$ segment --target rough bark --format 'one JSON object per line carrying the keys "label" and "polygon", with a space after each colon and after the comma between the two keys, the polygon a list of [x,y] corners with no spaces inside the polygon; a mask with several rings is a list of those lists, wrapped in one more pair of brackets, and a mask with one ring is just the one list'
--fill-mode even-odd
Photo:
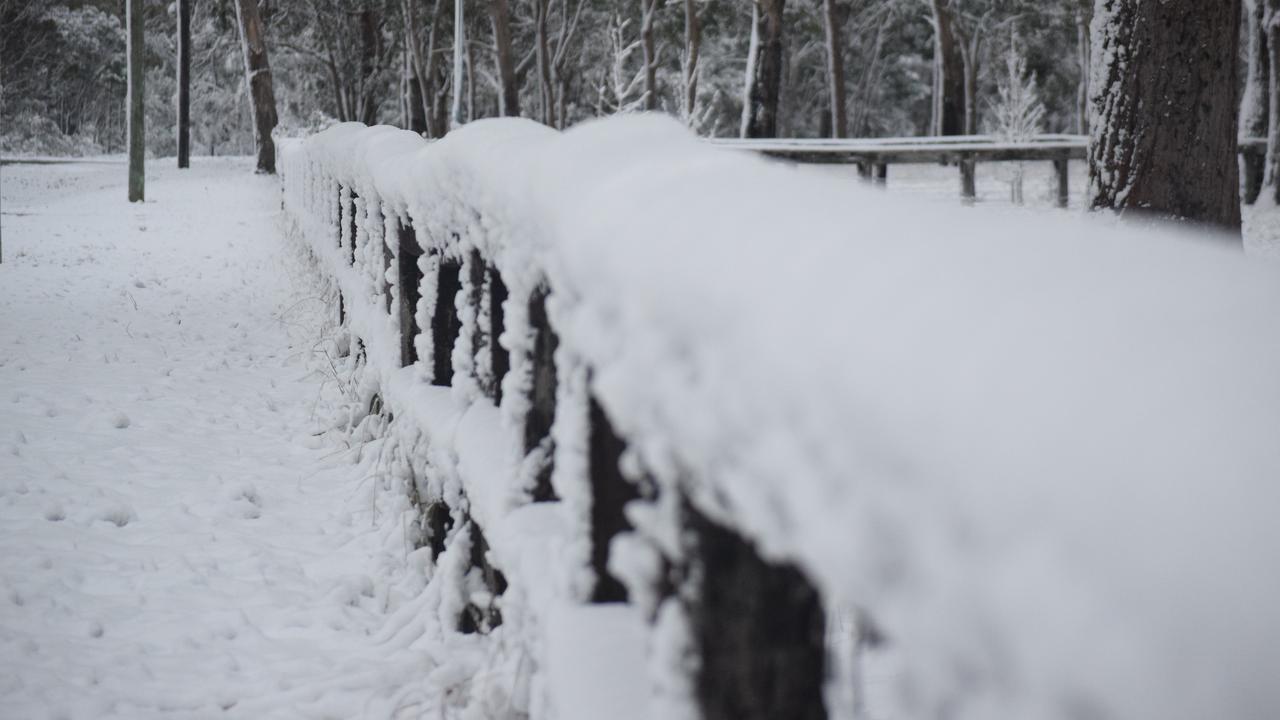
{"label": "rough bark", "polygon": [[[1240,136],[1245,137],[1266,137],[1269,128],[1270,62],[1265,24],[1266,7],[1263,0],[1245,0],[1247,24],[1248,54],[1247,77],[1240,113]],[[1244,203],[1253,204],[1260,194],[1265,176],[1265,159],[1261,153],[1247,152],[1241,156],[1241,184]]]}
{"label": "rough bark", "polygon": [[769,138],[778,136],[778,114],[783,72],[783,16],[785,0],[755,0],[757,11],[754,15],[755,25],[754,31],[758,39],[755,60],[748,69],[752,73],[748,96],[748,105],[744,136],[750,138]]}
{"label": "rough bark", "polygon": [[1239,178],[1237,158],[1238,56],[1241,1],[1166,0],[1162,2],[1138,2],[1134,0],[1098,0],[1094,31],[1099,34],[1092,99],[1094,118],[1090,147],[1090,206],[1173,217],[1222,228],[1240,236]]}
{"label": "rough bark", "polygon": [[830,103],[831,136],[835,138],[847,137],[847,118],[844,58],[843,14],[837,0],[824,0],[824,8],[827,54],[828,95]]}
{"label": "rough bark", "polygon": [[549,0],[535,0],[535,47],[540,106],[543,123],[550,126],[554,124],[554,95],[552,79],[552,58],[549,45],[548,30]]}
{"label": "rough bark", "polygon": [[966,113],[965,102],[965,65],[962,49],[955,33],[952,0],[931,0],[934,34],[935,71],[933,117],[933,135],[959,135],[964,133]]}
{"label": "rough bark", "polygon": [[268,59],[263,26],[256,0],[237,0],[236,9],[246,72],[246,78],[255,121],[255,137],[257,148],[257,173],[275,174],[275,146],[271,135],[278,122],[271,72]]}
{"label": "rough bark", "polygon": [[515,117],[520,115],[519,86],[516,78],[515,63],[512,40],[509,0],[491,0],[489,8],[494,38],[496,69],[500,87],[499,98],[499,115]]}
{"label": "rough bark", "polygon": [[128,184],[128,198],[130,202],[142,202],[145,198],[145,146],[144,105],[145,83],[144,58],[145,50],[142,0],[128,0],[126,7],[127,45],[128,66],[127,70]]}
{"label": "rough bark", "polygon": [[188,168],[190,164],[190,111],[191,21],[191,0],[177,0],[177,85],[176,110],[177,120],[176,124],[177,138],[177,164],[179,168]]}

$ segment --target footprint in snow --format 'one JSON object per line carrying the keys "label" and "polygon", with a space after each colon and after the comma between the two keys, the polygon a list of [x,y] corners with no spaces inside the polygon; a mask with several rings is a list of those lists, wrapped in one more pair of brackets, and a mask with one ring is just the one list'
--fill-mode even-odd
{"label": "footprint in snow", "polygon": [[112,426],[118,429],[124,429],[129,427],[131,423],[130,419],[124,412],[116,412],[111,416],[110,421]]}
{"label": "footprint in snow", "polygon": [[131,507],[121,504],[117,504],[103,509],[96,514],[94,519],[109,522],[119,527],[124,527],[133,521],[137,520],[136,512]]}
{"label": "footprint in snow", "polygon": [[65,509],[61,503],[55,501],[46,507],[43,516],[47,521],[54,522],[60,522],[66,518],[66,513]]}

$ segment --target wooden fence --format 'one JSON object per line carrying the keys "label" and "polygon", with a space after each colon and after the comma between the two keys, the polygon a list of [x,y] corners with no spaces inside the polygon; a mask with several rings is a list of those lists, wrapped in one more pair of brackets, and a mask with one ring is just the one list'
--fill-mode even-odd
{"label": "wooden fence", "polygon": [[[961,197],[969,201],[976,199],[976,163],[981,162],[1052,162],[1056,181],[1056,202],[1058,207],[1067,208],[1070,196],[1069,161],[1087,160],[1088,136],[1044,134],[1023,142],[1008,142],[989,135],[977,136],[923,137],[871,139],[719,139],[711,141],[715,146],[756,152],[769,156],[804,164],[855,164],[861,177],[882,184],[887,182],[888,166],[892,164],[921,164],[936,163],[954,165],[959,169]],[[1239,146],[1241,154],[1265,154],[1267,142],[1265,138],[1242,138]]]}

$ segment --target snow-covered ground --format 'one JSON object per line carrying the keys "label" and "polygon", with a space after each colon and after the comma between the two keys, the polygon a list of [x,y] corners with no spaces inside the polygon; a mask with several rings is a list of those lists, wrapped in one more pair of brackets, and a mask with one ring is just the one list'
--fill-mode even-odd
{"label": "snow-covered ground", "polygon": [[347,450],[343,431],[324,432],[344,403],[324,356],[327,313],[302,254],[280,239],[278,179],[253,176],[248,160],[196,159],[194,169],[179,172],[167,161],[150,163],[146,204],[127,203],[122,164],[5,165],[2,174],[4,263],[0,265],[0,718],[351,717],[392,715],[397,707],[427,710],[405,695],[416,693],[434,665],[428,652],[396,637],[387,619],[405,597],[418,595],[423,581],[400,526],[406,508],[381,493],[368,465],[368,445]]}

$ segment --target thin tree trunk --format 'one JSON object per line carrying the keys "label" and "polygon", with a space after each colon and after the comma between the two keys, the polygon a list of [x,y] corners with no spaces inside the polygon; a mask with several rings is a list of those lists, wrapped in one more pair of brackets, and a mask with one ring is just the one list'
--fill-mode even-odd
{"label": "thin tree trunk", "polygon": [[[1263,0],[1246,0],[1248,43],[1248,67],[1246,84],[1240,112],[1241,137],[1267,137],[1269,128],[1270,82],[1270,61],[1265,22],[1266,8]],[[1241,157],[1241,181],[1244,203],[1253,204],[1260,194],[1265,176],[1265,159],[1260,152],[1246,152]]]}
{"label": "thin tree trunk", "polygon": [[553,89],[551,74],[551,61],[547,28],[549,9],[549,0],[535,0],[535,34],[537,71],[539,87],[540,109],[543,123],[550,126],[554,124]]}
{"label": "thin tree trunk", "polygon": [[701,21],[697,11],[695,0],[685,0],[685,52],[683,72],[684,87],[683,112],[686,121],[694,121],[697,107],[698,64],[701,40]]}
{"label": "thin tree trunk", "polygon": [[380,72],[381,35],[378,28],[378,19],[374,11],[366,5],[359,13],[360,41],[360,77],[357,84],[358,112],[357,116],[362,123],[372,126],[377,123],[378,107],[377,76]]}
{"label": "thin tree trunk", "polygon": [[752,11],[751,20],[751,32],[745,69],[743,95],[743,103],[740,127],[740,137],[745,138],[749,137],[749,130],[751,122],[753,101],[753,94],[755,90],[755,82],[756,68],[759,63],[759,50],[760,40],[759,27],[760,7],[754,0],[751,4]]}
{"label": "thin tree trunk", "polygon": [[753,68],[752,85],[749,95],[750,101],[746,137],[755,138],[777,137],[779,103],[783,72],[783,15],[785,0],[755,0],[759,10],[756,16],[756,31],[759,39],[758,54]]}
{"label": "thin tree trunk", "polygon": [[177,52],[178,56],[177,69],[177,164],[179,168],[188,168],[190,164],[190,94],[191,34],[190,24],[191,18],[191,0],[177,0]]}
{"label": "thin tree trunk", "polygon": [[127,107],[128,143],[128,198],[130,202],[142,202],[145,198],[145,149],[144,104],[145,85],[144,62],[145,48],[143,6],[142,0],[127,0],[126,11],[128,68],[127,73],[127,86],[128,102]]}
{"label": "thin tree trunk", "polygon": [[965,121],[965,89],[964,62],[961,48],[955,35],[951,5],[952,0],[931,0],[935,33],[935,81],[933,115],[933,134],[946,136],[963,134]]}
{"label": "thin tree trunk", "polygon": [[515,117],[520,115],[519,87],[516,79],[515,64],[512,39],[509,0],[490,0],[490,16],[494,35],[496,68],[500,86],[499,99],[499,115]]}
{"label": "thin tree trunk", "polygon": [[1266,151],[1264,185],[1274,202],[1280,203],[1280,0],[1266,0],[1266,11],[1263,18],[1266,31],[1269,62],[1268,142]]}
{"label": "thin tree trunk", "polygon": [[1099,34],[1092,102],[1095,111],[1090,146],[1090,206],[1174,217],[1223,228],[1239,238],[1241,220],[1237,155],[1238,60],[1241,0],[1170,0],[1136,3],[1126,0],[1099,0],[1094,28]]}
{"label": "thin tree trunk", "polygon": [[462,104],[464,77],[465,48],[466,44],[464,0],[454,0],[455,15],[454,20],[454,57],[453,80],[453,97],[451,115],[451,127],[457,127],[462,125]]}
{"label": "thin tree trunk", "polygon": [[843,14],[837,0],[824,0],[824,7],[827,53],[828,96],[830,103],[830,133],[833,138],[842,138],[847,136],[847,114],[844,57]]}
{"label": "thin tree trunk", "polygon": [[1089,133],[1089,87],[1091,67],[1090,57],[1091,53],[1091,42],[1090,27],[1093,11],[1093,0],[1081,0],[1075,16],[1077,35],[1077,58],[1080,74],[1077,93],[1076,124],[1077,133],[1083,135]]}
{"label": "thin tree trunk", "polygon": [[263,26],[255,0],[237,0],[236,6],[247,79],[254,118],[257,153],[257,173],[275,174],[275,148],[271,134],[278,122],[272,79],[265,42]]}
{"label": "thin tree trunk", "polygon": [[658,106],[657,79],[656,73],[657,63],[654,30],[654,23],[657,7],[657,0],[641,0],[641,27],[640,32],[644,66],[644,91],[643,106],[645,110],[656,110]]}
{"label": "thin tree trunk", "polygon": [[958,32],[954,34],[960,45],[964,80],[964,135],[977,135],[977,84],[980,65],[981,35],[979,30],[975,29],[973,38],[966,38]]}

